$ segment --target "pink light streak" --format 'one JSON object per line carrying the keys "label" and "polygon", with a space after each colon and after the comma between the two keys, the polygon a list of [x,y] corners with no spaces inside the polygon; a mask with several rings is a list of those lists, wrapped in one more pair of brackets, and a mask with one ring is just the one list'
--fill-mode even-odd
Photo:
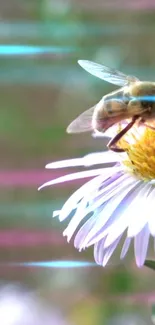
{"label": "pink light streak", "polygon": [[[48,171],[43,169],[44,170],[0,170],[0,187],[33,187],[38,188],[41,184],[53,179],[63,176],[68,173],[65,170],[65,172],[58,170],[60,171],[52,170]],[[84,178],[83,180],[77,180],[73,182],[77,184],[84,182]],[[61,185],[62,187],[67,185],[63,184],[59,184],[59,188]],[[70,169],[69,173],[73,172]],[[69,187],[69,182],[68,185]]]}
{"label": "pink light streak", "polygon": [[27,230],[20,229],[16,230],[8,230],[0,231],[0,247],[4,247],[9,248],[17,247],[21,248],[22,247],[26,247],[42,245],[51,245],[60,246],[64,245],[65,241],[65,239],[61,236],[59,236],[59,233],[55,231],[51,230],[47,231],[47,230],[42,231],[40,230]]}

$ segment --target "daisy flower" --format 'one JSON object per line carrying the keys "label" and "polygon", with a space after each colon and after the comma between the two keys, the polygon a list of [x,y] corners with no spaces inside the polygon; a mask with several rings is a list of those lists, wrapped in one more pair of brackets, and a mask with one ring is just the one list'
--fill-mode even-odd
{"label": "daisy flower", "polygon": [[[155,132],[148,128],[135,126],[127,133],[119,143],[119,146],[127,151],[119,154],[108,150],[108,151],[90,154],[82,158],[73,159],[55,162],[47,165],[46,168],[58,168],[78,166],[88,167],[101,164],[103,168],[91,169],[66,175],[43,184],[40,189],[47,186],[82,178],[92,178],[71,195],[65,203],[60,211],[55,211],[53,216],[58,216],[60,221],[66,220],[69,216],[73,215],[63,234],[69,242],[74,235],[74,245],[80,251],[92,245],[94,246],[94,257],[97,264],[105,266],[119,244],[120,240],[124,238],[124,242],[121,248],[120,260],[125,257],[133,240],[134,244],[134,253],[137,266],[142,267],[146,259],[150,237],[152,236],[155,244],[155,217],[154,213],[155,209]],[[112,167],[104,167],[108,163],[112,163]],[[112,129],[111,130],[114,137],[116,130]]]}

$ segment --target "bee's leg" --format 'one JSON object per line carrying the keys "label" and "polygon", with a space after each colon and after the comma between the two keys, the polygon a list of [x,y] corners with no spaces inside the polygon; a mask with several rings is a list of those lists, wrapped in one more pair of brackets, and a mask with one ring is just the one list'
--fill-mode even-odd
{"label": "bee's leg", "polygon": [[127,131],[129,131],[130,128],[134,125],[135,121],[139,118],[138,116],[134,116],[131,122],[129,122],[127,126],[118,133],[114,138],[110,140],[107,146],[109,149],[115,152],[124,152],[125,150],[116,146],[116,143],[124,136]]}
{"label": "bee's leg", "polygon": [[148,128],[150,128],[150,129],[155,131],[155,127],[152,126],[145,123],[142,124]]}
{"label": "bee's leg", "polygon": [[139,123],[139,124],[151,129],[152,130],[154,130],[155,132],[155,126],[150,125],[146,123],[145,124],[145,120],[141,119]]}

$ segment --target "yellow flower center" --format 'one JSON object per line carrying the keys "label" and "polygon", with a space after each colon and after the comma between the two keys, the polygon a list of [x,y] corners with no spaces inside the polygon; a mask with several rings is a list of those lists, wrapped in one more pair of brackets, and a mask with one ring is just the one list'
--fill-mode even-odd
{"label": "yellow flower center", "polygon": [[137,131],[135,126],[132,131],[129,131],[129,134],[125,136],[119,141],[119,145],[121,148],[125,148],[127,155],[127,159],[123,160],[123,163],[132,173],[145,181],[149,181],[153,179],[155,179],[155,131],[151,129],[146,127],[142,133],[143,134],[136,135],[134,131],[134,128]]}

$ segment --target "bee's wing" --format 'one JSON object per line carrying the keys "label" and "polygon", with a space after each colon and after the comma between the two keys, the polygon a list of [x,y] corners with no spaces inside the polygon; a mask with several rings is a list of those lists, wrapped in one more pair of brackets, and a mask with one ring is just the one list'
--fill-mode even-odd
{"label": "bee's wing", "polygon": [[78,60],[79,65],[88,72],[93,75],[108,82],[122,87],[132,82],[138,81],[139,79],[133,76],[129,76],[122,73],[112,68],[109,68],[105,66],[101,65],[91,61],[85,60]]}
{"label": "bee's wing", "polygon": [[87,132],[93,130],[92,123],[92,118],[96,105],[93,107],[92,107],[81,114],[74,120],[73,120],[67,128],[67,133],[78,133]]}

